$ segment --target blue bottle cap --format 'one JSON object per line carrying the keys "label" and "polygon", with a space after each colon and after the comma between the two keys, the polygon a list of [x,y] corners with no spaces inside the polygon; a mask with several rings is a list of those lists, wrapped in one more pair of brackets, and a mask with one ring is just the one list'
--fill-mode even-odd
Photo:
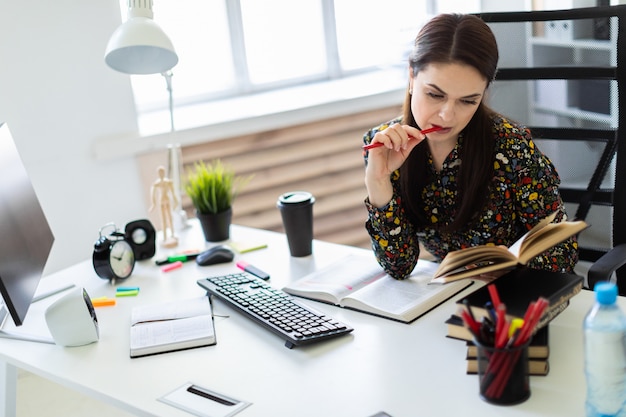
{"label": "blue bottle cap", "polygon": [[615,303],[617,296],[617,287],[614,283],[608,282],[600,282],[595,285],[594,290],[596,294],[596,299],[600,304],[607,305]]}

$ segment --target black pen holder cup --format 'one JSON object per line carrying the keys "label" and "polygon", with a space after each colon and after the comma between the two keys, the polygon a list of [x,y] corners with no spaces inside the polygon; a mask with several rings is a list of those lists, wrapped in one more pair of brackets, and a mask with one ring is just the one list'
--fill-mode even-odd
{"label": "black pen holder cup", "polygon": [[487,402],[496,405],[513,405],[521,403],[527,400],[531,393],[530,388],[528,362],[528,343],[520,346],[499,349],[492,346],[485,346],[475,341],[477,348],[477,356],[480,397]]}
{"label": "black pen holder cup", "polygon": [[313,206],[315,199],[310,193],[302,191],[295,191],[282,194],[277,201],[277,206],[280,211],[283,224],[287,238],[291,256],[296,257],[304,257],[312,254],[313,228]]}

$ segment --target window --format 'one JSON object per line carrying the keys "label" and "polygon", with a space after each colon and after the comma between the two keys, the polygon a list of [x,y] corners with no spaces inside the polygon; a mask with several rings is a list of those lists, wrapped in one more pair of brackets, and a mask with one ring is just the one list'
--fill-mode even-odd
{"label": "window", "polygon": [[240,80],[244,82],[250,82],[252,91],[257,86],[307,79],[319,78],[325,72],[328,65],[328,58],[325,51],[325,36],[323,22],[324,21],[322,3],[318,0],[239,0],[241,8],[243,35],[249,80]]}
{"label": "window", "polygon": [[[154,19],[170,36],[179,56],[179,63],[173,70],[172,82],[174,102],[177,107],[311,83],[341,79],[366,72],[406,66],[406,55],[419,28],[431,16],[437,12],[437,0],[419,1],[411,0],[303,0],[153,0]],[[166,83],[160,74],[131,76],[137,109],[140,114],[166,109],[168,104]],[[467,1],[460,5],[455,1],[456,12],[475,11],[476,1]],[[120,0],[122,19],[126,19],[127,0]]]}

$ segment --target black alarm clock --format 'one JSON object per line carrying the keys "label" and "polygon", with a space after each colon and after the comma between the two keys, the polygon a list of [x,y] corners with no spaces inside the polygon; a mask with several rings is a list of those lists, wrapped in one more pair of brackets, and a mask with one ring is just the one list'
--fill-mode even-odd
{"label": "black alarm clock", "polygon": [[156,252],[156,230],[150,221],[146,219],[140,219],[128,223],[125,227],[125,239],[133,249],[136,260],[142,260],[150,258],[154,256]]}
{"label": "black alarm clock", "polygon": [[[99,239],[95,242],[94,247],[92,260],[95,271],[99,277],[113,281],[117,279],[124,279],[130,276],[135,266],[135,254],[132,246],[125,238],[125,234],[118,231],[114,224],[111,223],[104,226],[99,231],[100,235]],[[110,226],[114,227],[114,231],[108,235],[103,235],[102,230]]]}

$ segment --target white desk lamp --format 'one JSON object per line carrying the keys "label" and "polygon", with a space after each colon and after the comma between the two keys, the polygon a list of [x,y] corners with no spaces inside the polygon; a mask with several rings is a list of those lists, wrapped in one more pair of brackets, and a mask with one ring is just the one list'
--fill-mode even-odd
{"label": "white desk lamp", "polygon": [[172,133],[174,129],[172,83],[172,74],[171,70],[178,62],[178,58],[171,41],[162,29],[153,21],[152,0],[128,0],[128,20],[120,25],[112,35],[107,45],[105,53],[105,63],[113,69],[126,74],[142,75],[159,73],[165,77],[169,99],[170,123]]}
{"label": "white desk lamp", "polygon": [[174,67],[178,62],[178,58],[171,41],[162,29],[153,21],[152,0],[128,0],[128,18],[112,35],[106,47],[105,60],[108,66],[115,70],[129,74],[148,74],[163,73]]}
{"label": "white desk lamp", "polygon": [[[159,73],[165,78],[169,99],[170,129],[172,134],[175,130],[174,123],[172,77],[172,69],[178,62],[178,58],[171,41],[162,29],[153,21],[152,0],[128,0],[128,18],[112,35],[107,45],[105,55],[105,61],[108,66],[117,71],[128,74],[142,75]],[[181,202],[180,167],[180,145],[169,145],[168,150],[168,175],[174,182],[175,193]],[[187,227],[185,210],[181,210],[175,215],[180,227]]]}
{"label": "white desk lamp", "polygon": [[174,130],[172,83],[172,74],[171,70],[178,62],[178,58],[171,41],[162,29],[153,21],[152,0],[128,0],[128,20],[120,25],[112,35],[107,45],[105,53],[105,63],[113,69],[126,74],[142,75],[159,73],[165,77],[169,99],[170,122],[171,132]]}

